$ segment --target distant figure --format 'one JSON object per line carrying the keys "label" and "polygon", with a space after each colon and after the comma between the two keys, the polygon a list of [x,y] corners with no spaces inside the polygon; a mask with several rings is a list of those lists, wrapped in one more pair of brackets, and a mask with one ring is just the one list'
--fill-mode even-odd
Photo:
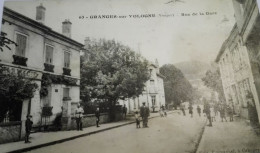
{"label": "distant figure", "polygon": [[100,113],[99,108],[98,106],[95,113],[96,119],[96,127],[101,127],[99,125],[100,117]]}
{"label": "distant figure", "polygon": [[136,128],[140,128],[140,122],[141,118],[140,120],[140,114],[139,116],[138,111],[136,111],[135,114],[136,124]]}
{"label": "distant figure", "polygon": [[201,109],[199,105],[197,107],[197,112],[201,118]]}
{"label": "distant figure", "polygon": [[162,109],[163,108],[160,108],[159,113],[161,117],[164,117],[164,113]]}
{"label": "distant figure", "polygon": [[254,126],[252,127],[258,126],[259,119],[258,118],[256,106],[254,98],[252,92],[247,90],[246,93],[246,100],[248,107],[248,115],[250,122],[251,126]]}
{"label": "distant figure", "polygon": [[126,119],[127,109],[126,105],[124,104],[122,112],[123,114],[124,119]]}
{"label": "distant figure", "polygon": [[143,106],[141,106],[140,110],[140,114],[142,118],[143,122],[143,128],[148,128],[148,117],[150,116],[150,112],[148,107],[145,106],[145,102],[143,102]]}
{"label": "distant figure", "polygon": [[217,103],[214,104],[214,109],[215,117],[218,115],[219,107]]}
{"label": "distant figure", "polygon": [[165,117],[167,117],[167,113],[165,108],[163,104],[162,106],[161,109],[162,107],[162,112]]}
{"label": "distant figure", "polygon": [[231,106],[228,106],[227,109],[228,114],[230,118],[230,122],[233,122],[233,110]]}
{"label": "distant figure", "polygon": [[79,103],[77,108],[76,109],[76,113],[75,111],[76,117],[77,128],[78,132],[80,129],[82,131],[83,130],[82,127],[82,118],[84,111],[82,107],[81,107]]}
{"label": "distant figure", "polygon": [[191,103],[188,108],[189,110],[189,115],[190,113],[192,118],[193,116],[193,107]]}
{"label": "distant figure", "polygon": [[182,104],[180,104],[180,108],[183,113],[184,116],[186,116],[185,111],[185,106]]}
{"label": "distant figure", "polygon": [[31,117],[31,115],[27,115],[27,119],[25,123],[25,133],[26,131],[25,138],[25,143],[31,143],[29,140],[29,136],[31,131],[33,122],[31,120],[32,115]]}
{"label": "distant figure", "polygon": [[208,102],[205,102],[204,107],[204,111],[206,115],[209,122],[208,126],[212,127],[212,121],[210,111],[210,106]]}
{"label": "distant figure", "polygon": [[226,109],[223,103],[220,107],[219,112],[220,110],[220,115],[222,123],[224,118],[227,123],[226,115],[225,112],[226,114]]}
{"label": "distant figure", "polygon": [[214,111],[214,109],[211,105],[210,109],[210,113],[211,119],[212,122],[216,121]]}

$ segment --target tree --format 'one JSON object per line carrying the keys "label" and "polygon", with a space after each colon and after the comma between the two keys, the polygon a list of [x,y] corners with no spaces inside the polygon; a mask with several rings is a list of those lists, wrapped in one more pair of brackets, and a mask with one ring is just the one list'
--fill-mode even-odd
{"label": "tree", "polygon": [[170,103],[173,102],[175,107],[181,103],[181,101],[188,101],[192,100],[193,96],[193,89],[191,85],[188,80],[184,77],[183,73],[173,65],[171,64],[165,64],[167,65],[163,65],[160,69],[160,73],[165,76],[164,83],[165,95],[166,103]]}
{"label": "tree", "polygon": [[205,86],[206,86],[214,91],[218,92],[219,100],[224,102],[225,100],[225,99],[222,83],[220,72],[219,68],[215,69],[217,70],[208,70],[205,75],[202,79],[203,83],[204,81]]}
{"label": "tree", "polygon": [[89,45],[85,52],[84,56],[81,57],[81,98],[83,101],[85,103],[96,100],[97,101],[101,101],[109,103],[109,108],[112,121],[114,119],[115,105],[119,99],[123,100],[127,98],[137,97],[138,95],[142,94],[145,83],[150,77],[148,70],[148,62],[139,55],[137,54],[128,47],[114,41],[101,40],[99,41],[92,41],[93,45]]}
{"label": "tree", "polygon": [[1,98],[0,105],[0,122],[3,121],[5,114],[9,111],[10,120],[18,120],[20,119],[22,102],[26,99],[29,99],[33,97],[35,91],[38,87],[39,86],[30,79],[21,74],[19,69],[18,68],[17,73],[13,72],[10,71],[9,68],[5,67],[2,65],[0,65],[0,100]]}
{"label": "tree", "polygon": [[8,35],[6,33],[2,32],[1,31],[0,40],[0,50],[3,51],[3,48],[8,48],[10,50],[12,49],[8,46],[11,45],[12,45],[12,44],[17,46],[17,44],[13,41],[6,37]]}

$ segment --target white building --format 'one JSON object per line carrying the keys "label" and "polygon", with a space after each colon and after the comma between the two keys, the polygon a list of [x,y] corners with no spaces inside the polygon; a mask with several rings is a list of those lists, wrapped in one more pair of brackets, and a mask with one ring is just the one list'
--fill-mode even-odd
{"label": "white building", "polygon": [[[27,17],[8,8],[4,7],[3,14],[2,27],[1,31],[7,34],[7,37],[17,43],[18,46],[11,45],[11,51],[7,49],[1,52],[0,63],[9,67],[14,71],[20,70],[25,73],[29,77],[33,77],[35,82],[37,83],[39,87],[32,99],[24,102],[20,109],[21,113],[21,121],[24,122],[26,114],[31,114],[33,117],[33,126],[41,126],[47,124],[52,124],[53,121],[58,113],[62,113],[64,129],[69,128],[70,121],[70,117],[80,99],[80,90],[79,86],[80,78],[80,51],[84,45],[72,39],[71,38],[71,26],[72,24],[68,19],[61,23],[62,34],[52,30],[49,26],[44,25],[46,8],[41,5],[36,8],[36,20]],[[47,77],[52,80],[52,84],[46,87],[48,95],[42,96],[40,91],[43,87],[41,82]],[[44,115],[43,110],[51,110],[52,115]]]}
{"label": "white building", "polygon": [[151,112],[155,107],[155,111],[158,111],[162,105],[165,106],[165,100],[164,83],[163,81],[164,77],[159,71],[159,65],[157,61],[157,59],[155,63],[150,63],[149,66],[149,71],[151,75],[150,79],[145,83],[145,87],[143,92],[139,97],[126,99],[127,100],[120,100],[119,103],[120,105],[124,105],[127,107],[128,113],[138,110],[142,105],[143,102],[147,103],[146,104],[150,109]]}
{"label": "white building", "polygon": [[[250,119],[250,113],[251,115],[251,119],[256,118],[259,122],[258,118],[260,118],[260,106],[259,102],[260,92],[260,62],[259,58],[260,52],[260,35],[259,37],[260,27],[259,29],[260,21],[259,8],[258,8],[256,0],[233,0],[233,7],[234,5],[236,23],[233,28],[229,36],[223,44],[215,61],[219,64],[224,91],[226,97],[227,103],[233,105],[235,112],[245,118]],[[255,108],[249,107],[248,102],[250,96],[247,95],[248,92],[252,94],[252,99],[253,99]],[[255,116],[254,114],[252,118],[252,111],[257,111]]]}

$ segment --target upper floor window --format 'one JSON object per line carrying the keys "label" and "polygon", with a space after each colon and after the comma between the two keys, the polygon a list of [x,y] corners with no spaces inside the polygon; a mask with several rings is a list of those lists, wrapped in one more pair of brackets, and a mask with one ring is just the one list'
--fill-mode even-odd
{"label": "upper floor window", "polygon": [[70,54],[72,54],[68,51],[64,51],[64,66],[65,68],[69,68],[70,66]]}
{"label": "upper floor window", "polygon": [[48,45],[46,45],[45,50],[45,63],[52,64],[53,62],[53,52],[54,48],[52,46]]}
{"label": "upper floor window", "polygon": [[154,85],[154,80],[150,80],[150,84],[153,85]]}
{"label": "upper floor window", "polygon": [[67,98],[70,97],[70,93],[69,95],[70,89],[68,88],[63,88],[63,98]]}
{"label": "upper floor window", "polygon": [[15,55],[25,57],[25,54],[27,46],[27,36],[23,34],[19,33],[16,33],[16,42],[17,44],[16,48]]}

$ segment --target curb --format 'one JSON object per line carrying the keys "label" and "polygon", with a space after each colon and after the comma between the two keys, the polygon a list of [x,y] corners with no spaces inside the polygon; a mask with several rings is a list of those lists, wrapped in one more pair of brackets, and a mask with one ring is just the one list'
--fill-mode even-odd
{"label": "curb", "polygon": [[206,127],[207,121],[207,119],[204,124],[204,126],[203,126],[201,131],[197,142],[195,146],[194,152],[192,153],[197,153],[198,151],[199,146],[201,141]]}
{"label": "curb", "polygon": [[[70,137],[58,140],[49,142],[47,143],[37,145],[29,147],[16,150],[8,152],[6,153],[19,153],[29,151],[40,148],[61,143],[75,139],[82,137],[88,136],[94,134],[106,131],[117,128],[128,125],[135,123],[135,121],[130,121],[130,122],[115,126],[99,130],[91,132],[85,133],[83,134]],[[149,117],[149,119],[151,119],[155,118],[160,117],[159,115],[157,116]],[[170,114],[174,113],[174,111],[173,111],[169,112],[167,113]]]}

